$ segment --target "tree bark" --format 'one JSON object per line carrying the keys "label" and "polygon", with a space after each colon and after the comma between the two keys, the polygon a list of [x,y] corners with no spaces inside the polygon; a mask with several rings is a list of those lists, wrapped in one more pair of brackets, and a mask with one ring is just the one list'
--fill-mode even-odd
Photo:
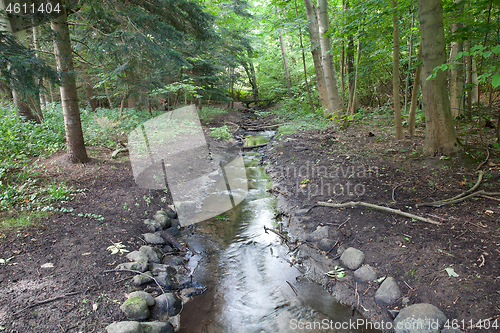
{"label": "tree bark", "polygon": [[[423,106],[425,111],[426,125],[424,149],[424,154],[434,156],[441,154],[449,154],[458,151],[456,132],[454,126],[450,108],[450,104],[446,81],[447,77],[446,73],[442,71],[438,71],[436,78],[423,81]],[[444,32],[442,0],[418,0],[418,9],[422,42],[423,74],[425,79],[433,73],[434,68],[443,64],[446,62],[446,56]]]}
{"label": "tree bark", "polygon": [[75,77],[73,73],[74,68],[73,64],[71,44],[67,20],[67,12],[65,6],[61,6],[61,15],[51,22],[51,28],[54,33],[53,41],[57,68],[61,76],[61,82],[60,91],[65,127],[68,159],[73,163],[84,163],[89,161],[86,150],[84,141],[77,96]]}
{"label": "tree bark", "polygon": [[393,0],[392,4],[393,8],[393,26],[394,30],[393,35],[393,91],[394,111],[395,133],[395,137],[397,141],[403,139],[403,135],[401,113],[400,94],[399,90],[400,86],[399,73],[399,53],[400,49],[399,42],[399,28],[398,19],[399,21],[397,6],[398,8],[398,4],[397,0]]}
{"label": "tree bark", "polygon": [[344,107],[339,92],[331,47],[331,38],[325,35],[330,28],[328,12],[327,0],[317,0],[317,9],[319,21],[319,34],[321,50],[322,65],[324,73],[326,87],[328,95],[328,105],[329,103],[328,114],[324,115],[334,114],[341,115],[344,111]]}
{"label": "tree bark", "polygon": [[411,104],[409,113],[408,117],[409,131],[410,136],[413,137],[415,134],[415,114],[417,106],[418,99],[418,95],[420,84],[420,80],[422,65],[420,63],[422,56],[422,44],[420,44],[417,57],[417,62],[418,64],[416,69],[414,82],[412,90],[411,100]]}
{"label": "tree bark", "polygon": [[[464,71],[463,60],[455,60],[458,53],[463,51],[463,41],[452,42],[451,54],[450,57],[450,62],[453,63],[453,67],[450,71],[450,102],[451,110],[453,118],[455,118],[462,114],[463,114],[463,97],[464,75]],[[452,33],[454,33],[464,25],[456,21],[457,19],[455,17],[455,21],[452,26]],[[461,0],[455,0],[455,3],[459,4]]]}
{"label": "tree bark", "polygon": [[93,88],[92,79],[90,75],[87,71],[87,66],[84,66],[84,67],[81,74],[83,79],[83,86],[86,100],[89,107],[91,108],[92,112],[95,112],[97,107],[97,102],[94,97],[94,92]]}
{"label": "tree bark", "polygon": [[324,73],[322,66],[321,59],[321,51],[319,31],[317,16],[316,12],[314,8],[311,0],[304,0],[306,11],[307,18],[308,22],[308,31],[310,36],[311,44],[311,50],[315,71],[317,84],[321,102],[322,108],[324,113],[328,112],[329,103],[328,102],[328,94],[326,88]]}
{"label": "tree bark", "polygon": [[301,25],[299,19],[297,5],[297,0],[294,0],[295,6],[296,18],[298,23],[300,47],[302,52],[302,58],[304,74],[304,81],[311,110],[314,114],[314,107],[311,96],[307,77],[307,71],[306,64],[305,55],[302,38]]}
{"label": "tree bark", "polygon": [[292,97],[291,86],[290,73],[287,58],[285,45],[283,35],[281,31],[278,32],[279,37],[279,41],[280,45],[283,64],[285,75],[287,88],[288,96],[290,99]]}

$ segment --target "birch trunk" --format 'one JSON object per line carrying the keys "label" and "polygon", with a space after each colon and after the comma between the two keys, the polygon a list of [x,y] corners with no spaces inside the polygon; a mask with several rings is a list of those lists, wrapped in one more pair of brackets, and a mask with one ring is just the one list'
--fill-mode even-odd
{"label": "birch trunk", "polygon": [[[456,132],[454,126],[450,108],[450,104],[446,81],[447,77],[446,73],[442,71],[438,71],[437,76],[429,80],[424,80],[422,92],[423,94],[423,105],[425,112],[426,124],[424,150],[425,155],[435,156],[442,154],[449,154],[458,151]],[[446,56],[444,32],[442,0],[418,0],[418,9],[422,42],[423,76],[425,78],[429,77],[433,72],[434,68],[443,64],[446,62]]]}
{"label": "birch trunk", "polygon": [[420,44],[417,57],[417,62],[418,64],[416,69],[414,82],[412,90],[410,110],[408,115],[409,133],[412,138],[415,134],[415,116],[417,105],[418,99],[418,95],[420,84],[420,75],[422,67],[420,63],[422,55],[422,44]]}
{"label": "birch trunk", "polygon": [[66,6],[61,6],[62,10],[61,15],[51,22],[51,28],[54,33],[54,47],[56,63],[61,76],[61,82],[60,91],[65,127],[68,159],[73,163],[84,163],[89,161],[85,146],[81,124],[80,114],[77,97],[76,85],[75,81],[71,45],[67,19]]}

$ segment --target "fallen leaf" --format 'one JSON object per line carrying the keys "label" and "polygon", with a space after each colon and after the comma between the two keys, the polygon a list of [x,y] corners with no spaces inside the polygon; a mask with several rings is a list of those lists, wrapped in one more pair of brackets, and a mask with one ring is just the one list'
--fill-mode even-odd
{"label": "fallen leaf", "polygon": [[54,266],[54,264],[52,263],[46,263],[42,265],[41,264],[41,268],[53,268]]}
{"label": "fallen leaf", "polygon": [[88,253],[82,253],[82,256],[86,256],[91,254],[91,252],[86,252]]}
{"label": "fallen leaf", "polygon": [[453,268],[449,267],[449,268],[444,269],[448,274],[451,277],[459,277],[459,275],[455,272]]}
{"label": "fallen leaf", "polygon": [[99,305],[96,303],[95,302],[92,306],[93,311],[95,312],[98,308]]}

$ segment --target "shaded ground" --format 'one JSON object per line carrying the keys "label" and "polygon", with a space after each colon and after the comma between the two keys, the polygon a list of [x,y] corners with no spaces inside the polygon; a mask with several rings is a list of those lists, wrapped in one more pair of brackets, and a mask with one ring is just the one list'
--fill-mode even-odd
{"label": "shaded ground", "polygon": [[[280,137],[270,151],[269,161],[271,174],[276,183],[275,194],[286,198],[293,211],[300,208],[311,208],[306,215],[295,220],[299,224],[290,226],[291,235],[309,234],[319,225],[330,225],[330,237],[342,244],[360,249],[366,254],[365,263],[377,269],[379,276],[395,276],[404,297],[409,297],[411,304],[424,302],[434,304],[443,311],[450,320],[457,319],[467,331],[479,332],[485,329],[471,329],[479,320],[489,319],[493,323],[500,315],[500,203],[491,198],[477,197],[455,204],[438,207],[416,207],[416,204],[450,198],[467,190],[476,183],[478,175],[475,169],[479,163],[472,163],[466,154],[448,159],[419,157],[418,150],[422,144],[422,139],[406,139],[398,143],[376,126],[364,127],[360,125],[345,132],[311,131]],[[401,216],[359,207],[353,208],[334,208],[314,206],[317,201],[335,202],[362,201],[398,209],[441,222],[441,227]],[[478,189],[493,192],[500,192],[500,178],[499,167],[484,166],[485,176]],[[377,286],[359,286],[361,305],[373,299]],[[389,318],[384,308],[365,312],[370,317],[381,320]],[[349,274],[343,282],[354,291],[355,282]],[[450,277],[444,269],[452,267],[459,277]],[[390,309],[402,307],[400,301]],[[498,163],[498,152],[492,158]],[[334,248],[330,257],[337,253]],[[495,322],[500,325],[500,318]]]}
{"label": "shaded ground", "polygon": [[[411,303],[428,302],[437,306],[451,319],[463,320],[468,329],[480,319],[498,318],[500,311],[500,211],[499,202],[481,196],[448,206],[416,208],[415,204],[451,197],[468,189],[477,181],[476,163],[465,157],[423,159],[418,154],[422,138],[395,143],[390,135],[384,133],[387,125],[352,128],[345,132],[312,131],[278,137],[268,151],[267,160],[279,195],[286,196],[291,206],[311,208],[318,201],[342,202],[359,200],[399,209],[442,222],[439,226],[369,209],[313,207],[299,222],[298,228],[308,233],[321,224],[331,226],[331,237],[343,244],[364,250],[367,263],[377,268],[379,275],[394,276],[404,296],[409,296]],[[0,258],[14,258],[0,268],[0,325],[6,332],[104,332],[104,327],[111,322],[125,319],[119,308],[130,288],[126,286],[130,276],[124,273],[104,274],[105,270],[127,260],[106,250],[114,242],[121,242],[132,251],[145,243],[138,236],[146,230],[141,220],[152,217],[155,211],[172,202],[162,190],[141,190],[134,182],[128,158],[122,155],[116,160],[109,160],[111,150],[91,149],[92,162],[84,166],[64,164],[59,153],[44,162],[46,179],[68,179],[68,184],[84,190],[75,194],[75,200],[57,205],[71,210],[75,213],[53,213],[36,227],[1,234]],[[245,123],[263,124],[282,120],[254,117],[251,113],[234,113],[219,116],[206,127],[215,127],[227,123],[235,129]],[[497,166],[484,166],[485,176],[479,188],[491,192],[500,191],[500,174]],[[363,287],[361,299],[373,297],[376,288]],[[449,277],[444,268],[452,267],[459,277]],[[54,268],[41,268],[46,263],[52,263]],[[499,163],[496,156],[492,153],[493,163]],[[211,148],[220,144],[212,141]],[[352,284],[348,277],[346,284]]]}

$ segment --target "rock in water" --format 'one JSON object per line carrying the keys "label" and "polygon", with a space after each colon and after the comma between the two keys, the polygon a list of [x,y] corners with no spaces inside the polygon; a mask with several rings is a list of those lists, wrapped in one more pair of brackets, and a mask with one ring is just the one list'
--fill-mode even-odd
{"label": "rock in water", "polygon": [[352,270],[355,270],[359,268],[363,262],[365,258],[365,256],[363,252],[359,250],[352,247],[345,249],[340,258],[342,265]]}
{"label": "rock in water", "polygon": [[443,312],[433,305],[426,303],[420,303],[408,307],[401,310],[399,314],[394,321],[394,333],[439,333],[447,320],[447,318],[443,313]]}
{"label": "rock in water", "polygon": [[162,321],[167,321],[171,317],[179,314],[182,308],[182,303],[180,298],[174,293],[165,293],[155,298],[155,304],[152,310],[152,315],[154,319]]}
{"label": "rock in water", "polygon": [[394,303],[401,295],[400,290],[393,277],[387,277],[377,290],[375,294],[375,300],[377,304],[382,305],[390,305]]}
{"label": "rock in water", "polygon": [[145,299],[139,296],[134,296],[126,300],[120,307],[120,308],[130,320],[144,320],[149,317],[150,313],[147,303]]}

